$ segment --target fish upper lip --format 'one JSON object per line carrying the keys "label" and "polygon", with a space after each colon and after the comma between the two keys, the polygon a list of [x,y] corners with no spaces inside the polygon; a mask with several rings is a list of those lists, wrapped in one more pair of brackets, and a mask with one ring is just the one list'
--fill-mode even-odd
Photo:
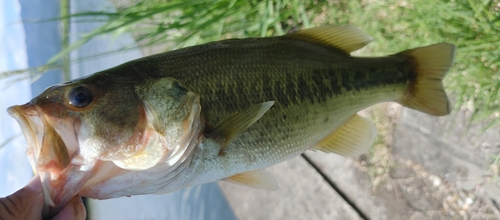
{"label": "fish upper lip", "polygon": [[27,153],[31,160],[30,161],[32,168],[35,169],[35,164],[33,159],[37,158],[39,153],[40,143],[42,139],[43,131],[43,126],[41,120],[37,122],[30,119],[29,117],[40,117],[34,106],[29,103],[28,104],[12,106],[7,109],[9,115],[15,119],[19,124],[22,131],[25,137],[27,146]]}

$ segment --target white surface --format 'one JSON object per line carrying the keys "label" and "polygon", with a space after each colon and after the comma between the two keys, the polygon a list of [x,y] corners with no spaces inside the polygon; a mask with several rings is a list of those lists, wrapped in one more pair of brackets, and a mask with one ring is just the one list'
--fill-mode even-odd
{"label": "white surface", "polygon": [[[7,107],[29,101],[31,97],[30,80],[20,80],[15,77],[0,80],[0,145],[6,144],[3,148],[0,148],[0,197],[8,195],[16,191],[27,183],[32,178],[32,171],[25,153],[25,141],[19,126],[16,121],[7,114]],[[25,68],[27,67],[27,60],[24,29],[21,22],[20,11],[20,6],[17,0],[4,0],[0,5],[0,72]]]}

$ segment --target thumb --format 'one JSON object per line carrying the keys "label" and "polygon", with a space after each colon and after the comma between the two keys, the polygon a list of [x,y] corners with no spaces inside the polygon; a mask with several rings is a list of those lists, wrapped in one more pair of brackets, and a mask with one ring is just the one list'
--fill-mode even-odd
{"label": "thumb", "polygon": [[44,203],[42,189],[40,179],[38,175],[35,175],[34,177],[26,186],[12,194],[4,198],[0,198],[0,219],[42,219],[42,211]]}

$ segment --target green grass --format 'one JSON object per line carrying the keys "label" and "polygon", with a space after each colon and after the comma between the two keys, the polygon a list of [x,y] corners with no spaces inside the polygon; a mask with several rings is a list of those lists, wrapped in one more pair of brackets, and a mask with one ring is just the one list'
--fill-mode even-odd
{"label": "green grass", "polygon": [[115,13],[105,12],[89,12],[74,14],[68,17],[105,22],[102,26],[87,34],[57,55],[52,58],[49,63],[55,62],[70,52],[96,37],[105,34],[119,34],[132,31],[138,42],[142,42],[141,46],[162,45],[168,45],[168,49],[172,49],[194,45],[227,38],[244,37],[261,37],[275,35],[281,35],[288,32],[292,27],[303,26],[310,26],[306,12],[311,10],[312,1],[285,0],[273,1],[203,0],[176,0],[172,1],[142,0],[137,2],[132,6],[120,8]]}
{"label": "green grass", "polygon": [[[69,47],[69,32],[70,20],[68,19],[62,19],[61,22],[62,44],[62,48],[64,49]],[[62,65],[63,79],[66,81],[70,80],[70,65],[69,54],[64,54],[66,55],[62,56],[62,62],[61,60]],[[70,9],[69,0],[61,0],[60,13],[61,17],[68,17],[69,15]]]}
{"label": "green grass", "polygon": [[367,51],[374,55],[384,55],[415,47],[441,42],[449,42],[457,45],[458,49],[454,67],[450,73],[445,79],[445,84],[454,96],[456,108],[468,108],[472,113],[472,119],[478,118],[488,120],[493,124],[498,124],[500,113],[500,101],[499,97],[500,81],[500,9],[499,1],[467,1],[463,0],[449,1],[430,1],[426,0],[404,1],[393,0],[379,1],[343,1],[329,5],[329,9],[325,11],[327,19],[325,23],[336,24],[351,24],[359,27],[376,39],[367,47]]}

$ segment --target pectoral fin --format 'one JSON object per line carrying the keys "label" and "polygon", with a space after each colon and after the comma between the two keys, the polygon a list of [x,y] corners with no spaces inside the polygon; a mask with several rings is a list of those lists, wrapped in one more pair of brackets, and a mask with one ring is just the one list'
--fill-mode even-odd
{"label": "pectoral fin", "polygon": [[329,153],[334,153],[338,154],[342,156],[356,156],[363,153],[367,151],[369,147],[373,144],[377,132],[375,127],[371,121],[356,114],[352,117],[343,125],[338,129],[315,145],[312,149],[320,150]]}
{"label": "pectoral fin", "polygon": [[278,183],[270,173],[264,170],[259,170],[255,171],[251,171],[238,174],[232,176],[225,179],[224,180],[232,183],[249,187],[259,189],[271,190],[275,190],[279,189],[279,185]]}
{"label": "pectoral fin", "polygon": [[224,121],[211,132],[209,136],[220,141],[221,141],[222,147],[221,151],[239,134],[245,130],[262,117],[264,113],[268,111],[274,103],[274,101],[266,102],[251,106],[248,108],[231,116]]}

